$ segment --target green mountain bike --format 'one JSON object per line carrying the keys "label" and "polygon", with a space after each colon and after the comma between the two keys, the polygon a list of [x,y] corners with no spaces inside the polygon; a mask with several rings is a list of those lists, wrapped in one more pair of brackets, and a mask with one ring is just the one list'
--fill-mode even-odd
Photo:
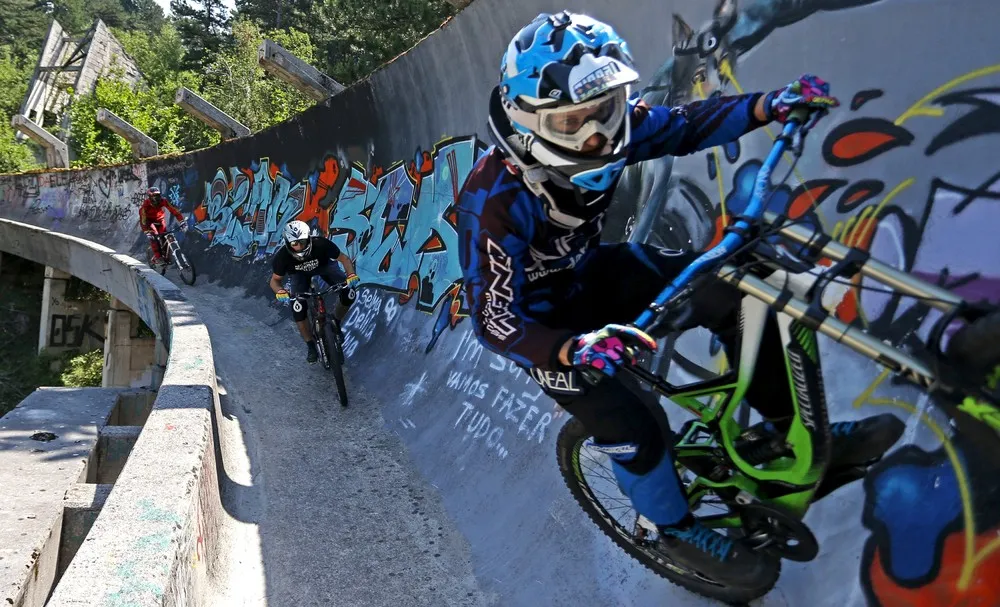
{"label": "green mountain bike", "polygon": [[[714,274],[743,291],[739,345],[726,372],[710,379],[677,386],[639,364],[622,366],[627,375],[686,409],[694,416],[670,437],[680,478],[685,485],[691,511],[704,525],[741,538],[775,562],[757,582],[741,587],[728,586],[676,562],[657,548],[657,527],[631,509],[630,501],[618,490],[607,455],[591,448],[592,438],[577,419],[568,420],[557,437],[557,464],[572,494],[598,527],[626,552],[658,574],[694,592],[726,602],[743,603],[768,593],[778,579],[781,559],[809,562],[820,550],[816,537],[802,520],[812,502],[839,487],[863,477],[869,465],[843,470],[829,470],[831,435],[816,333],[820,333],[873,360],[934,398],[965,432],[995,432],[993,428],[979,422],[974,413],[985,409],[1000,414],[1000,311],[995,307],[967,302],[950,292],[877,261],[863,251],[841,245],[814,228],[764,210],[774,167],[786,151],[800,157],[808,115],[797,115],[787,123],[758,173],[750,203],[719,244],[698,258],[667,287],[632,324],[646,332],[669,333],[671,320],[702,282]],[[834,317],[822,304],[824,289],[860,274],[881,283],[894,292],[922,299],[942,313],[920,352],[904,352]],[[775,310],[795,413],[785,435],[754,436],[741,421],[742,399],[753,378],[769,309]],[[941,344],[946,328],[960,326],[947,344],[947,354]],[[815,263],[824,257],[834,262],[826,268]]]}

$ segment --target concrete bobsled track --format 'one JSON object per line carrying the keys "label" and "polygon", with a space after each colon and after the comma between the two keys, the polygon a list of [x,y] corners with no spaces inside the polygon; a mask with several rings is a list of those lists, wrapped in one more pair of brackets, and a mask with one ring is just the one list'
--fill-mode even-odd
{"label": "concrete bobsled track", "polygon": [[[0,219],[0,252],[12,254],[67,272],[103,289],[140,316],[169,350],[166,367],[152,411],[98,518],[47,604],[54,605],[138,604],[133,595],[164,596],[178,604],[205,604],[194,593],[204,594],[208,584],[207,569],[186,567],[190,551],[217,544],[220,503],[212,436],[212,415],[217,397],[211,342],[206,328],[190,304],[172,283],[135,259],[79,238],[55,233],[31,225]],[[18,488],[14,486],[3,487],[9,498]],[[19,438],[8,436],[6,449]]]}
{"label": "concrete bobsled track", "polygon": [[[524,373],[478,345],[466,320],[452,204],[475,159],[485,148],[486,101],[511,34],[539,12],[565,8],[554,1],[477,0],[440,30],[367,80],[279,126],[199,152],[129,166],[0,177],[0,216],[83,237],[141,258],[145,242],[136,229],[137,206],[147,185],[159,186],[194,225],[182,242],[199,268],[199,283],[183,290],[210,329],[223,403],[218,425],[224,518],[217,556],[192,548],[191,561],[220,558],[220,604],[318,604],[676,605],[707,604],[651,574],[623,554],[584,517],[556,472],[554,437],[566,419]],[[973,299],[1000,300],[1000,178],[996,161],[1000,132],[1000,5],[994,0],[720,0],[711,2],[582,0],[571,7],[609,21],[626,37],[636,58],[646,99],[679,103],[713,94],[776,88],[808,71],[829,80],[843,104],[811,134],[805,156],[773,203],[899,268],[944,284]],[[813,507],[806,518],[822,544],[816,561],[785,564],[780,582],[760,605],[998,605],[1000,573],[999,411],[969,411],[985,431],[961,432],[946,411],[882,375],[877,366],[822,341],[828,398],[835,421],[892,411],[908,422],[904,440],[862,481],[841,489]],[[365,287],[345,323],[352,407],[340,410],[329,374],[308,366],[287,309],[276,305],[265,283],[284,223],[304,219],[354,256]],[[607,241],[621,238],[638,202],[651,196],[665,201],[652,240],[703,249],[713,240],[722,214],[740,212],[774,131],[758,131],[722,148],[630,169],[608,223]],[[903,346],[925,332],[936,316],[920,303],[853,289],[839,305],[837,315]],[[715,364],[705,333],[695,331],[681,339],[670,372]]]}

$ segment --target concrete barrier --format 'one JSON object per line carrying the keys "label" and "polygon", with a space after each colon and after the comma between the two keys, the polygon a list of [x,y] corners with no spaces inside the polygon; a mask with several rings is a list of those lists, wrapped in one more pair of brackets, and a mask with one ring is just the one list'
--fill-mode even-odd
{"label": "concrete barrier", "polygon": [[211,417],[218,398],[210,336],[195,311],[173,284],[137,260],[92,242],[10,220],[0,220],[0,250],[73,274],[106,291],[138,314],[169,349],[166,371],[153,406],[123,468],[109,472],[118,476],[91,530],[51,596],[47,606],[120,605],[200,605],[204,599],[210,561],[216,541],[216,521],[220,508]]}

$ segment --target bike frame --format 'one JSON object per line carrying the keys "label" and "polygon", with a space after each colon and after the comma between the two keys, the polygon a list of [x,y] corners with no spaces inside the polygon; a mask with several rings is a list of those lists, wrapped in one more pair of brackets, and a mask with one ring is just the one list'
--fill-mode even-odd
{"label": "bike frame", "polygon": [[[829,458],[831,438],[816,331],[879,363],[926,390],[935,382],[935,373],[922,362],[835,318],[821,306],[823,289],[834,279],[864,275],[905,294],[929,299],[929,304],[947,314],[966,304],[952,293],[869,258],[867,253],[841,245],[813,227],[796,224],[781,227],[777,234],[802,247],[791,259],[812,263],[826,257],[834,262],[818,274],[792,271],[777,263],[771,263],[773,272],[764,279],[725,261],[753,237],[752,225],[763,217],[769,225],[786,218],[763,210],[773,170],[806,117],[801,115],[788,121],[759,171],[749,205],[718,245],[707,251],[676,277],[632,325],[647,332],[658,327],[673,300],[690,288],[695,279],[710,272],[740,289],[745,294],[741,302],[741,335],[739,350],[728,372],[708,380],[677,386],[638,366],[626,365],[622,368],[697,417],[675,444],[676,460],[681,463],[697,458],[711,458],[721,446],[734,466],[725,479],[717,482],[699,475],[688,487],[688,498],[693,507],[707,492],[727,488],[737,491],[736,503],[749,504],[757,499],[803,517],[825,473]],[[738,454],[734,444],[743,429],[735,419],[753,376],[769,310],[775,310],[792,399],[793,417],[786,440],[792,453],[756,467]],[[708,526],[739,527],[741,523],[738,512],[722,516],[701,518]],[[766,261],[766,257],[750,252],[755,259]]]}
{"label": "bike frame", "polygon": [[309,314],[311,322],[310,327],[317,345],[324,359],[324,364],[328,364],[330,353],[326,351],[325,347],[321,338],[325,323],[328,322],[324,296],[330,293],[334,293],[346,287],[346,283],[340,283],[333,285],[329,285],[321,290],[317,290],[316,285],[316,277],[312,277],[310,281],[312,288],[308,293],[304,293],[309,300]]}

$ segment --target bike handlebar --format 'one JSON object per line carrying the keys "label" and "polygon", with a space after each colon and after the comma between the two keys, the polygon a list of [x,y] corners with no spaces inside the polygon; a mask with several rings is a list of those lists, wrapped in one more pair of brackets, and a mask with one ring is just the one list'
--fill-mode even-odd
{"label": "bike handlebar", "polygon": [[780,136],[775,140],[770,152],[758,172],[749,204],[741,217],[733,224],[732,228],[717,245],[704,253],[685,268],[634,321],[633,325],[640,330],[648,330],[671,300],[699,276],[716,270],[732,254],[745,244],[748,239],[743,235],[750,227],[750,223],[743,216],[754,222],[760,219],[764,211],[765,201],[764,196],[770,184],[770,179],[773,171],[792,138],[809,117],[808,111],[792,113],[784,127]]}
{"label": "bike handlebar", "polygon": [[304,297],[322,296],[332,291],[337,291],[341,290],[347,286],[347,282],[344,281],[327,287],[318,291],[313,288],[303,292],[297,295]]}

